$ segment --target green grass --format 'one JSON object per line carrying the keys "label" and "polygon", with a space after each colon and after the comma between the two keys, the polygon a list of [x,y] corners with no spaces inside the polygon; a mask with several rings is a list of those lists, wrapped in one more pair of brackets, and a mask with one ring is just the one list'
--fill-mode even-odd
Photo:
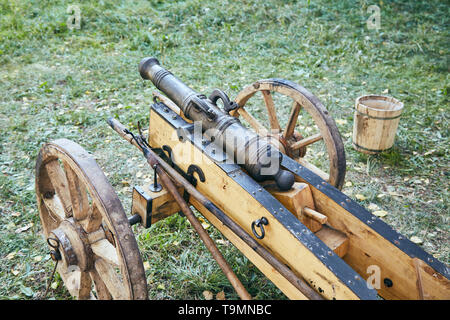
{"label": "green grass", "polygon": [[[319,97],[338,123],[346,148],[349,185],[343,191],[350,195],[363,194],[367,199],[361,203],[367,207],[371,202],[390,213],[383,219],[408,237],[417,236],[423,240],[422,247],[446,263],[450,261],[449,236],[449,132],[448,113],[449,65],[449,6],[440,1],[244,1],[79,1],[82,21],[80,30],[69,30],[66,26],[68,1],[0,1],[0,282],[0,299],[32,299],[43,293],[47,278],[53,266],[42,238],[34,191],[34,165],[39,148],[47,141],[63,137],[76,141],[92,153],[108,176],[128,212],[131,204],[131,190],[122,181],[139,184],[152,177],[138,152],[118,138],[104,121],[111,115],[135,129],[137,121],[147,124],[152,85],[140,79],[136,66],[142,57],[155,56],[169,69],[196,90],[208,95],[215,88],[222,88],[233,98],[245,85],[262,78],[277,77],[296,81]],[[143,259],[150,264],[147,275],[151,299],[202,299],[204,289],[215,293],[224,290],[227,298],[238,298],[226,279],[185,219],[175,215],[147,230],[135,228]],[[377,156],[365,156],[351,148],[354,99],[362,94],[385,92],[405,103],[395,144],[391,150]],[[281,299],[285,296],[230,244],[223,242],[219,247],[252,296],[262,299]],[[367,6],[377,3],[381,9],[381,30],[367,30]],[[61,283],[50,295],[58,299],[69,297]],[[35,225],[20,234],[14,231],[31,222]],[[217,231],[210,229],[214,239],[224,239]],[[135,177],[138,171],[145,172],[141,178]],[[287,111],[282,110],[282,117],[288,117]]]}

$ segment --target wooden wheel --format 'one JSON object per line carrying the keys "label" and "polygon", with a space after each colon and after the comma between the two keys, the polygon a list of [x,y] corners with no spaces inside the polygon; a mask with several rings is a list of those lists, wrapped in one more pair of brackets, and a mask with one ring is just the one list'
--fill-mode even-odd
{"label": "wooden wheel", "polygon": [[[280,151],[293,158],[301,164],[314,172],[334,186],[341,190],[344,182],[346,169],[345,152],[340,134],[334,121],[317,97],[301,86],[293,82],[280,79],[264,79],[256,82],[243,89],[238,95],[235,100],[239,107],[232,114],[237,117],[241,116],[257,133],[266,137],[278,147]],[[258,111],[258,105],[252,108],[250,98],[254,96],[257,92],[261,92],[267,111],[267,117],[263,121],[270,125],[270,130],[248,112],[250,110]],[[277,109],[286,105],[291,106],[289,118],[284,123],[280,123],[279,119],[286,119],[277,114]],[[320,144],[322,145],[307,155],[306,150]],[[284,114],[288,114],[288,109],[281,110]],[[280,106],[275,107],[275,101],[280,102]],[[323,157],[328,155],[328,161]]]}
{"label": "wooden wheel", "polygon": [[36,190],[38,207],[44,235],[50,246],[57,244],[61,258],[58,262],[57,270],[71,295],[79,299],[97,298],[102,299],[147,299],[147,293],[145,273],[136,241],[121,203],[109,182],[96,162],[81,146],[67,139],[59,139],[43,146],[38,156],[36,166]]}

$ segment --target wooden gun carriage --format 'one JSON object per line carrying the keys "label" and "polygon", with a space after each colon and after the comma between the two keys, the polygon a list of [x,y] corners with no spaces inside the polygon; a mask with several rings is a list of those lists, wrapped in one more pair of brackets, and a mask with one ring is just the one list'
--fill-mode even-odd
{"label": "wooden gun carriage", "polygon": [[[150,107],[149,139],[131,132],[114,119],[108,119],[109,124],[121,136],[140,149],[155,172],[155,181],[148,185],[133,187],[132,212],[128,218],[111,185],[93,158],[76,143],[65,139],[55,140],[41,147],[36,166],[36,194],[43,231],[59,273],[72,296],[82,299],[147,299],[145,272],[137,243],[130,225],[140,223],[147,228],[165,218],[181,211],[188,217],[217,260],[223,261],[204,231],[200,230],[189,212],[192,206],[213,225],[290,299],[377,299],[377,294],[385,299],[450,299],[449,268],[406,238],[340,191],[345,178],[345,157],[343,145],[335,123],[319,100],[306,89],[293,82],[279,79],[268,79],[257,81],[244,88],[232,102],[223,91],[217,90],[208,98],[193,91],[161,66],[155,58],[142,60],[139,68],[142,78],[151,80],[165,95],[154,91],[154,102]],[[262,94],[267,110],[271,130],[267,129],[246,110],[247,103],[258,91]],[[328,170],[321,170],[304,159],[308,146],[319,141],[325,145],[329,161]],[[273,91],[294,101],[285,129],[280,127],[272,97]],[[308,112],[321,132],[304,139],[295,129],[300,112]],[[229,268],[220,264],[241,297],[245,299],[251,298]],[[274,172],[264,173],[269,163],[277,165]],[[225,110],[216,106],[220,99]],[[231,142],[224,138],[231,135]]]}

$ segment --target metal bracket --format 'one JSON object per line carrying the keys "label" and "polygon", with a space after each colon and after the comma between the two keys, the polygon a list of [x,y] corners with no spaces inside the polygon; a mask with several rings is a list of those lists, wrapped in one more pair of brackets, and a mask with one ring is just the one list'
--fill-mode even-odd
{"label": "metal bracket", "polygon": [[[196,172],[201,182],[205,182],[205,177],[203,172],[201,168],[196,165],[192,164],[188,167],[187,174],[187,179],[195,188],[197,184],[197,180],[194,176],[194,172]],[[189,194],[185,189],[184,192],[183,197],[186,202],[189,202],[190,195]],[[180,210],[179,214],[183,217],[184,215]]]}
{"label": "metal bracket", "polygon": [[196,172],[199,177],[201,182],[205,182],[205,178],[204,174],[202,170],[199,166],[192,164],[188,167],[187,174],[190,178],[189,182],[190,181],[192,185],[196,186],[197,184],[197,180],[194,176],[194,172]]}

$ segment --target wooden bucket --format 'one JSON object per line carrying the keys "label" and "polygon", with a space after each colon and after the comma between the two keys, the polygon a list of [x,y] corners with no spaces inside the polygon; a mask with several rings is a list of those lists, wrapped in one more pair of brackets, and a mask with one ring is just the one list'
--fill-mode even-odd
{"label": "wooden bucket", "polygon": [[376,95],[359,96],[356,100],[355,105],[353,136],[353,147],[358,151],[368,154],[376,154],[392,147],[395,137],[403,107],[403,103],[396,99],[391,97]]}

